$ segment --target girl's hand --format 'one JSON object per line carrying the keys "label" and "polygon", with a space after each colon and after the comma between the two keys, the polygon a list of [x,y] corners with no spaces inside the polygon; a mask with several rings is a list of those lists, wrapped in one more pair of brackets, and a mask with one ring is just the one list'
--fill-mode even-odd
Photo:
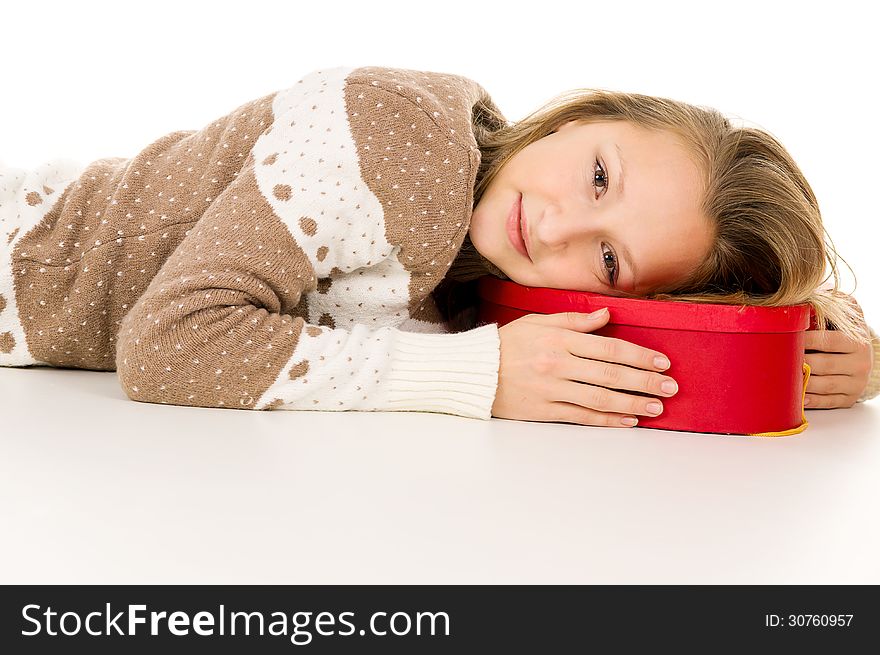
{"label": "girl's hand", "polygon": [[[673,379],[658,372],[669,367],[655,365],[655,357],[663,354],[623,340],[585,333],[599,329],[608,322],[610,315],[607,310],[593,318],[584,313],[570,312],[545,315],[529,314],[498,328],[501,342],[499,380],[491,416],[521,420],[576,423],[581,425],[623,427],[622,418],[641,415],[656,416],[649,406],[658,399],[616,390],[628,390],[653,396],[670,397],[678,391]],[[666,392],[660,385],[671,381],[676,389]]]}
{"label": "girl's hand", "polygon": [[[835,330],[820,332],[816,330],[807,330],[805,341],[805,361],[811,368],[804,401],[806,407],[813,409],[851,408],[866,389],[873,363],[873,349],[871,343],[860,344],[849,339]],[[863,318],[863,313],[853,297],[849,299],[858,308]]]}

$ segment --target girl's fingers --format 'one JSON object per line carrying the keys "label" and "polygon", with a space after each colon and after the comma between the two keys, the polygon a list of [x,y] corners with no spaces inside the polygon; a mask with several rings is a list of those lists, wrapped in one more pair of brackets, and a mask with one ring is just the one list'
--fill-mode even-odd
{"label": "girl's fingers", "polygon": [[590,426],[615,427],[622,428],[634,426],[625,425],[620,421],[629,415],[599,412],[579,405],[562,402],[554,402],[552,405],[554,409],[553,414],[556,417],[548,420],[559,422],[573,423]]}
{"label": "girl's fingers", "polygon": [[806,363],[810,366],[811,374],[822,375],[847,375],[851,374],[852,366],[847,357],[841,355],[836,353],[807,353],[804,357]]}
{"label": "girl's fingers", "polygon": [[[656,372],[662,371],[669,367],[669,361],[667,357],[658,351],[642,347],[622,339],[590,334],[582,334],[568,331],[565,342],[568,352],[576,357],[591,360],[621,364],[649,371]],[[665,360],[664,366],[659,367],[656,358]]]}
{"label": "girl's fingers", "polygon": [[[576,356],[562,357],[558,367],[558,376],[566,381],[575,381],[622,391],[631,391],[658,397],[671,397],[679,390],[674,378],[663,374],[604,361],[591,360]],[[611,411],[636,412],[635,405],[629,408],[620,406],[611,408]],[[619,401],[632,401],[632,395],[618,397]],[[673,384],[668,392],[662,386],[666,381]],[[638,400],[649,402],[648,398],[639,398]]]}
{"label": "girl's fingers", "polygon": [[[656,416],[662,413],[663,405],[661,400],[655,398],[639,396],[618,391],[604,387],[581,383],[571,380],[558,380],[553,387],[553,400],[581,406],[586,410],[619,415],[618,419],[623,416]],[[659,411],[654,411],[647,406],[653,403],[657,403]]]}
{"label": "girl's fingers", "polygon": [[804,406],[809,409],[821,409],[848,408],[855,404],[854,396],[841,394],[820,395],[812,394],[805,394]]}
{"label": "girl's fingers", "polygon": [[853,377],[849,375],[818,375],[814,376],[811,374],[807,386],[807,390],[808,394],[817,394],[821,395],[838,394],[842,394],[847,395],[855,392],[855,381]]}
{"label": "girl's fingers", "polygon": [[806,331],[804,346],[805,350],[815,350],[834,353],[844,353],[853,352],[856,347],[856,343],[847,338],[841,333],[837,331]]}

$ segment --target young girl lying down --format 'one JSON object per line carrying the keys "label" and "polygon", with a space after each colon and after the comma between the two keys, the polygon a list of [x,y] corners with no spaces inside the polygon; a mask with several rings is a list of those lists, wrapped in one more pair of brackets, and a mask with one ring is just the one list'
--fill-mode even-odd
{"label": "young girl lying down", "polygon": [[[786,149],[766,131],[733,126],[719,111],[663,98],[593,89],[566,92],[520,122],[508,122],[482,85],[460,75],[380,67],[337,67],[313,71],[291,86],[242,105],[203,128],[165,134],[131,158],[102,158],[84,167],[63,158],[30,170],[0,167],[0,365],[41,365],[115,371],[131,400],[218,408],[298,410],[404,410],[610,426],[657,413],[651,406],[677,391],[662,353],[593,333],[610,317],[568,313],[526,316],[502,326],[474,324],[474,283],[487,274],[528,285],[651,299],[770,306],[812,303],[820,326],[837,328],[807,332],[808,408],[849,407],[880,392],[879,340],[853,298],[838,291],[839,277],[814,193]],[[834,284],[826,284],[826,262],[830,262]]]}

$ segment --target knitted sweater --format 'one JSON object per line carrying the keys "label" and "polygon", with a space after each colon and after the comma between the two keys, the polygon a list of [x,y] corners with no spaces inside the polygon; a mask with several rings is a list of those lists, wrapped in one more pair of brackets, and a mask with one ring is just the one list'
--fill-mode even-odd
{"label": "knitted sweater", "polygon": [[[290,87],[246,103],[198,131],[179,131],[162,136],[132,158],[102,158],[84,167],[66,159],[54,160],[30,171],[0,168],[0,366],[45,365],[116,371],[125,394],[135,401],[240,409],[429,411],[489,419],[498,381],[500,341],[496,324],[453,332],[432,295],[443,278],[467,281],[485,273],[505,277],[474,249],[467,236],[480,157],[473,128],[482,107],[498,109],[482,86],[459,75],[377,67],[336,67],[312,72]],[[862,399],[874,397],[880,389],[880,364],[875,364],[872,381]]]}
{"label": "knitted sweater", "polygon": [[483,104],[497,110],[483,87],[458,75],[375,67],[315,70],[290,87],[246,103],[201,130],[174,132],[157,140],[132,158],[100,159],[79,172],[63,161],[4,176],[3,209],[6,272],[2,274],[4,352],[0,364],[12,365],[46,364],[117,372],[125,393],[133,400],[208,407],[272,409],[436,411],[488,420],[497,385],[501,345],[496,324],[451,334],[430,294],[454,262],[467,234],[480,155],[471,123]]}

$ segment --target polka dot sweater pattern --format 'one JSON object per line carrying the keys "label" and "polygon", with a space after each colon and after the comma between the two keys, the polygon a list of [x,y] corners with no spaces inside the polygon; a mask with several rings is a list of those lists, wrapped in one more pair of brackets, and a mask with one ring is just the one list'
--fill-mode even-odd
{"label": "polka dot sweater pattern", "polygon": [[379,67],[338,67],[311,72],[293,86],[244,104],[201,130],[175,132],[162,137],[130,159],[104,158],[83,167],[67,160],[53,160],[30,172],[0,166],[0,366],[45,365],[116,371],[125,394],[135,401],[236,409],[430,411],[488,419],[497,386],[500,342],[496,324],[451,334],[430,295],[452,265],[467,233],[480,154],[471,128],[474,105],[493,101],[479,84],[457,75]]}

